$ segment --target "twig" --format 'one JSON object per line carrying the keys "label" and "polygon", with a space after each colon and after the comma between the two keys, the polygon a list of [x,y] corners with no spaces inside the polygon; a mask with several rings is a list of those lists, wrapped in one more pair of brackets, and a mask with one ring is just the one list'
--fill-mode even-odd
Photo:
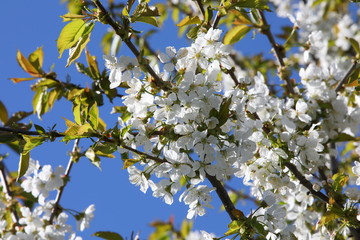
{"label": "twig", "polygon": [[286,67],[283,57],[284,59],[284,55],[281,51],[284,49],[278,44],[277,44],[270,29],[270,25],[269,25],[263,12],[259,10],[260,11],[258,11],[261,17],[263,23],[261,27],[261,32],[266,35],[273,49],[274,49],[275,55],[277,59],[279,67],[279,75],[281,79],[285,80],[289,93],[294,94],[295,94],[294,88],[290,78],[286,72],[285,74],[282,72],[286,71]]}
{"label": "twig", "polygon": [[76,139],[74,142],[73,148],[71,154],[70,153],[71,156],[69,160],[68,165],[63,178],[64,180],[64,184],[60,188],[55,199],[52,212],[49,219],[51,225],[55,217],[61,208],[60,207],[59,203],[66,185],[67,185],[68,180],[70,172],[74,163],[75,157],[74,155],[76,154],[79,142],[79,139]]}
{"label": "twig", "polygon": [[[0,163],[0,177],[3,189],[3,191],[5,194],[6,199],[10,202],[13,200],[13,196],[8,184],[5,171],[5,167],[3,163],[1,161]],[[20,223],[19,222],[19,217],[16,211],[12,205],[10,210],[13,222],[16,224]]]}
{"label": "twig", "polygon": [[294,175],[300,182],[300,184],[301,184],[307,188],[310,192],[313,195],[320,199],[326,203],[329,203],[329,199],[327,196],[320,192],[314,190],[313,188],[313,184],[309,181],[297,170],[296,166],[289,162],[285,162],[284,164]]}
{"label": "twig", "polygon": [[232,220],[236,220],[237,218],[234,214],[234,210],[236,210],[236,209],[229,196],[223,185],[221,184],[222,183],[215,178],[217,177],[211,176],[207,174],[206,177],[209,180],[213,187],[215,187],[217,195],[218,195],[226,211],[231,219]]}
{"label": "twig", "polygon": [[[337,173],[339,171],[338,162],[336,156],[334,156],[330,151],[330,157],[331,171],[333,175]],[[330,145],[330,150],[336,150],[336,146],[335,142],[331,142]]]}
{"label": "twig", "polygon": [[196,0],[198,6],[201,12],[204,19],[205,19],[205,11],[202,3],[201,0]]}
{"label": "twig", "polygon": [[47,135],[53,137],[63,137],[66,135],[57,132],[55,131],[46,132],[42,134],[36,131],[30,131],[18,129],[7,128],[5,127],[0,127],[0,132],[9,132],[22,134],[27,135],[37,136],[42,135]]}
{"label": "twig", "polygon": [[105,8],[99,0],[91,0],[102,14],[105,21],[107,23],[113,28],[115,32],[125,43],[136,57],[138,58],[139,62],[153,78],[156,85],[160,88],[164,90],[168,90],[169,88],[169,84],[161,79],[155,72],[150,65],[141,61],[140,56],[141,58],[140,53],[135,46],[130,40],[128,36],[124,36],[124,32],[126,32],[126,29],[125,29],[121,26],[113,19]]}
{"label": "twig", "polygon": [[355,69],[357,68],[359,63],[358,60],[354,60],[351,66],[348,70],[346,74],[342,80],[341,80],[335,89],[336,92],[339,92],[343,87],[343,86],[346,82]]}

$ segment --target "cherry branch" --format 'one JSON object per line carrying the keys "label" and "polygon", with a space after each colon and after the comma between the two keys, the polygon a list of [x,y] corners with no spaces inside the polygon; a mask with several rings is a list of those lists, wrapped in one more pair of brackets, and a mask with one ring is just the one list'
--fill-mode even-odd
{"label": "cherry branch", "polygon": [[155,72],[151,66],[143,61],[141,58],[140,52],[138,50],[135,46],[131,41],[128,36],[125,36],[126,29],[122,26],[117,23],[110,15],[110,14],[105,8],[99,0],[92,0],[92,1],[98,9],[103,17],[103,20],[113,28],[115,32],[122,40],[128,47],[137,58],[138,58],[139,62],[153,78],[156,85],[160,88],[164,90],[168,90],[169,88],[169,84],[161,79]]}
{"label": "cherry branch", "polygon": [[43,136],[60,137],[64,137],[65,135],[56,131],[52,131],[43,133],[40,133],[36,131],[31,131],[19,129],[16,129],[4,127],[0,127],[0,132],[8,132],[21,134],[25,135],[36,136]]}
{"label": "cherry branch", "polygon": [[228,194],[226,190],[219,180],[216,179],[216,177],[206,174],[206,178],[209,180],[213,187],[215,187],[217,195],[218,195],[226,211],[231,219],[232,220],[237,220],[237,218],[234,214],[234,210],[236,210],[236,209]]}
{"label": "cherry branch", "polygon": [[284,164],[294,175],[300,182],[301,184],[309,190],[311,194],[322,200],[323,202],[328,203],[329,203],[329,197],[328,197],[324,194],[322,192],[316,191],[313,188],[313,184],[304,177],[297,169],[295,165],[289,162],[285,162]]}
{"label": "cherry branch", "polygon": [[69,175],[73,165],[76,160],[77,160],[78,156],[78,149],[79,139],[76,139],[74,142],[73,148],[71,154],[70,152],[70,157],[65,173],[63,178],[64,182],[63,187],[62,185],[59,189],[53,205],[53,209],[49,219],[51,225],[55,217],[61,210],[60,204],[60,200],[64,191],[65,187],[67,184],[69,180]]}
{"label": "cherry branch", "polygon": [[203,17],[205,20],[205,11],[201,0],[196,0],[199,10],[200,10]]}
{"label": "cherry branch", "polygon": [[287,66],[285,65],[284,58],[285,58],[284,47],[276,43],[276,42],[270,29],[270,25],[269,25],[263,12],[259,10],[258,11],[262,20],[261,32],[266,35],[271,45],[274,50],[275,56],[277,60],[279,67],[278,69],[279,73],[279,77],[286,82],[287,89],[291,94],[295,95],[295,93],[293,85],[289,75],[287,71]]}
{"label": "cherry branch", "polygon": [[[5,171],[5,167],[3,163],[1,161],[0,164],[0,179],[2,184],[3,190],[3,191],[5,194],[6,199],[10,202],[13,200],[13,195],[9,187]],[[19,222],[19,217],[16,211],[12,205],[12,203],[10,208],[12,219],[15,224],[18,224]]]}

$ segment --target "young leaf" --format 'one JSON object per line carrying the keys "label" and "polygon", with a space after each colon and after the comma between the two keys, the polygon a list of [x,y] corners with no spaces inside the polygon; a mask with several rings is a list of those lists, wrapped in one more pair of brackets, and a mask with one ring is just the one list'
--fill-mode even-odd
{"label": "young leaf", "polygon": [[59,17],[63,18],[63,22],[66,22],[71,21],[77,19],[82,19],[86,16],[84,15],[76,14],[72,13],[68,13],[62,16]]}
{"label": "young leaf", "polygon": [[40,72],[43,72],[42,69],[44,54],[42,50],[42,47],[38,47],[34,52],[29,55],[28,59],[31,64]]}
{"label": "young leaf", "polygon": [[37,78],[38,77],[33,77],[29,78],[10,78],[10,80],[11,80],[15,83],[19,83],[20,82],[33,80]]}
{"label": "young leaf", "polygon": [[88,64],[89,69],[92,75],[95,79],[99,79],[100,78],[100,74],[97,62],[95,56],[91,56],[90,52],[87,50],[85,50],[86,55],[86,59]]}
{"label": "young leaf", "polygon": [[25,144],[23,148],[23,152],[21,153],[25,154],[29,153],[33,148],[40,145],[45,141],[45,137],[37,136],[32,136],[24,135],[22,136],[26,143]]}
{"label": "young leaf", "polygon": [[127,169],[128,167],[133,165],[140,161],[140,159],[122,159],[123,161],[123,169]]}
{"label": "young leaf", "polygon": [[179,27],[182,27],[188,25],[197,24],[201,24],[201,21],[199,17],[198,16],[192,17],[186,16],[186,17],[177,24],[175,24]]}
{"label": "young leaf", "polygon": [[230,6],[234,7],[247,8],[252,8],[264,10],[270,10],[269,6],[268,5],[268,1],[266,0],[243,0],[241,1],[237,1]]}
{"label": "young leaf", "polygon": [[42,76],[42,75],[32,64],[29,60],[24,57],[22,53],[18,50],[17,53],[16,58],[18,63],[23,70],[32,76],[38,78]]}
{"label": "young leaf", "polygon": [[45,134],[46,132],[44,128],[39,125],[35,124],[34,125],[34,126],[37,132],[41,134]]}
{"label": "young leaf", "polygon": [[249,32],[251,28],[245,25],[238,25],[229,30],[225,35],[223,41],[224,44],[230,45],[235,43],[239,41]]}
{"label": "young leaf", "polygon": [[8,120],[8,114],[7,110],[5,106],[2,102],[1,100],[0,103],[0,120],[3,124],[7,124],[6,123]]}
{"label": "young leaf", "polygon": [[71,22],[66,25],[65,26],[60,33],[59,37],[57,40],[57,46],[59,54],[59,58],[61,58],[63,51],[72,47],[77,43],[79,39],[83,36],[86,29],[86,24],[83,20],[79,19],[78,19]]}
{"label": "young leaf", "polygon": [[87,44],[90,40],[90,34],[86,35],[81,37],[80,38],[74,47],[70,48],[69,52],[69,56],[67,60],[67,63],[65,67],[66,67],[70,66],[72,62],[79,58],[83,50],[86,46]]}
{"label": "young leaf", "polygon": [[25,174],[29,166],[30,154],[28,151],[26,154],[22,153],[20,153],[20,159],[18,169],[17,181]]}
{"label": "young leaf", "polygon": [[96,101],[91,107],[89,110],[89,121],[90,123],[93,128],[93,129],[97,130],[99,122],[99,113]]}
{"label": "young leaf", "polygon": [[101,231],[97,232],[91,235],[108,240],[123,240],[122,236],[117,233],[113,232],[105,231]]}
{"label": "young leaf", "polygon": [[132,18],[133,23],[134,22],[142,22],[150,24],[156,27],[159,27],[158,23],[156,18],[151,16],[138,16],[140,17]]}

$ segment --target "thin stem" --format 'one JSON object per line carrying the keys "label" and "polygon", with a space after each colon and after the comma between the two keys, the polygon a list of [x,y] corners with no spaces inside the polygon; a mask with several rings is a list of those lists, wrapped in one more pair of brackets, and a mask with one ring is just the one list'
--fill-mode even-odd
{"label": "thin stem", "polygon": [[221,18],[221,14],[220,11],[218,11],[215,18],[213,23],[212,26],[213,29],[217,28],[217,27],[219,23]]}
{"label": "thin stem", "polygon": [[215,178],[217,177],[211,176],[207,174],[206,177],[209,180],[213,187],[215,187],[217,195],[218,195],[226,211],[231,219],[231,220],[235,220],[237,219],[235,215],[234,214],[234,210],[236,210],[236,209],[228,194],[226,190],[220,181],[219,181]]}
{"label": "thin stem", "polygon": [[[339,169],[338,162],[336,156],[334,156],[334,155],[330,153],[330,157],[331,171],[333,175],[337,173],[338,173]],[[336,150],[336,146],[335,142],[331,142],[330,145],[330,150]]]}
{"label": "thin stem", "polygon": [[313,184],[309,181],[297,170],[296,166],[289,162],[285,162],[284,164],[294,175],[300,182],[300,184],[301,184],[307,188],[310,192],[310,193],[323,201],[323,202],[328,203],[329,203],[329,198],[325,195],[323,193],[315,191],[313,188]]}
{"label": "thin stem", "polygon": [[351,66],[348,70],[346,74],[342,80],[340,81],[335,90],[337,92],[338,92],[342,89],[344,84],[348,81],[348,79],[353,72],[358,66],[359,63],[358,60],[354,60]]}
{"label": "thin stem", "polygon": [[57,131],[46,132],[42,134],[36,131],[30,131],[18,129],[7,128],[5,127],[0,127],[0,132],[9,132],[22,134],[27,135],[37,136],[42,135],[48,135],[54,137],[63,137],[66,135],[56,132]]}
{"label": "thin stem", "polygon": [[261,32],[266,35],[271,45],[274,50],[275,54],[279,66],[279,74],[280,78],[284,80],[286,83],[289,93],[294,94],[295,94],[294,88],[290,78],[286,72],[286,66],[284,60],[285,54],[281,51],[284,51],[284,48],[278,44],[276,42],[270,29],[270,25],[269,25],[263,12],[259,10],[260,11],[258,11],[261,17],[263,23],[261,28]]}
{"label": "thin stem", "polygon": [[143,68],[153,77],[155,85],[164,90],[168,90],[169,88],[168,83],[162,80],[155,72],[149,64],[145,63],[142,61],[140,53],[135,46],[128,37],[129,36],[125,36],[124,31],[125,33],[127,29],[125,29],[114,20],[99,0],[91,0],[102,14],[105,21],[107,23],[112,27],[117,35],[120,36],[123,41],[138,59]]}
{"label": "thin stem", "polygon": [[66,185],[67,185],[68,180],[70,172],[75,161],[75,156],[78,148],[79,140],[80,139],[76,139],[74,142],[73,148],[71,154],[63,179],[64,179],[64,184],[60,188],[55,199],[52,212],[49,220],[49,221],[51,225],[55,217],[61,209],[59,204]]}
{"label": "thin stem", "polygon": [[[1,161],[0,163],[0,179],[2,184],[3,190],[3,191],[5,194],[6,199],[10,202],[13,200],[13,196],[11,191],[9,187],[5,171],[5,167],[3,163]],[[12,219],[15,224],[18,224],[19,220],[19,217],[15,209],[11,205],[11,213]]]}
{"label": "thin stem", "polygon": [[196,0],[198,6],[201,12],[204,19],[205,19],[205,11],[201,0]]}

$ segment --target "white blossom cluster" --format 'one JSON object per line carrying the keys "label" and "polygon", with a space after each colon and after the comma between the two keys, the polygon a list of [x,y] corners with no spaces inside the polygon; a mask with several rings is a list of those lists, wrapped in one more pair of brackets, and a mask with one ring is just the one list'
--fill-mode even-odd
{"label": "white blossom cluster", "polygon": [[[52,223],[49,222],[54,210],[54,200],[48,200],[49,193],[56,191],[64,184],[63,176],[64,174],[64,167],[58,166],[54,172],[49,164],[41,167],[38,161],[30,160],[29,168],[24,176],[24,180],[21,184],[21,186],[25,192],[31,193],[37,199],[39,204],[30,209],[29,207],[24,206],[20,207],[19,225],[15,227],[17,232],[13,233],[5,231],[7,223],[5,219],[5,212],[7,207],[5,202],[0,201],[0,229],[0,238],[6,240],[39,240],[56,239],[60,240],[64,239],[81,240],[82,238],[76,235],[69,223],[67,223],[69,217],[67,213],[63,210],[53,219]],[[89,227],[90,222],[93,218],[95,209],[94,205],[90,205],[84,212],[78,213],[75,216],[77,222],[78,230],[83,231],[84,229]]]}
{"label": "white blossom cluster", "polygon": [[[150,188],[154,197],[162,198],[167,204],[172,204],[176,193],[181,192],[179,199],[189,206],[187,218],[205,215],[205,207],[211,206],[211,193],[215,188],[208,187],[207,176],[211,176],[220,181],[225,181],[233,176],[243,179],[244,184],[251,187],[251,194],[259,200],[264,200],[268,206],[257,211],[258,218],[272,232],[267,239],[289,238],[294,235],[299,239],[324,239],[332,234],[321,227],[315,230],[307,228],[319,222],[321,214],[308,208],[314,204],[314,198],[281,162],[286,161],[296,166],[298,171],[309,180],[313,181],[315,191],[320,191],[325,184],[315,178],[319,168],[330,169],[330,159],[334,153],[329,144],[342,134],[355,137],[359,134],[360,114],[360,97],[351,86],[339,92],[334,89],[345,75],[351,63],[350,58],[337,53],[349,50],[348,37],[360,40],[360,30],[348,13],[332,12],[323,20],[325,2],[315,5],[312,0],[292,4],[288,1],[272,1],[278,8],[280,16],[288,16],[300,29],[300,38],[307,47],[299,49],[298,60],[301,64],[299,85],[294,90],[300,97],[280,97],[272,95],[263,75],[259,73],[253,78],[247,77],[245,71],[236,67],[229,56],[231,49],[220,42],[221,30],[211,28],[206,32],[200,32],[192,45],[177,50],[173,47],[167,47],[165,53],[159,53],[159,59],[163,66],[163,73],[157,66],[157,74],[171,84],[171,90],[157,90],[148,80],[138,78],[141,74],[136,60],[128,58],[124,61],[115,57],[105,57],[106,66],[111,70],[109,79],[113,88],[125,83],[128,87],[122,101],[131,117],[118,119],[122,128],[122,143],[140,150],[154,158],[136,154],[122,148],[118,150],[140,160],[139,164],[128,167],[130,182],[139,186],[144,193]],[[360,192],[358,188],[348,188],[345,192],[350,199],[348,204],[356,204],[359,200]],[[240,87],[236,86],[227,73],[233,67]],[[360,171],[359,162],[355,162],[353,170],[359,184]]]}

